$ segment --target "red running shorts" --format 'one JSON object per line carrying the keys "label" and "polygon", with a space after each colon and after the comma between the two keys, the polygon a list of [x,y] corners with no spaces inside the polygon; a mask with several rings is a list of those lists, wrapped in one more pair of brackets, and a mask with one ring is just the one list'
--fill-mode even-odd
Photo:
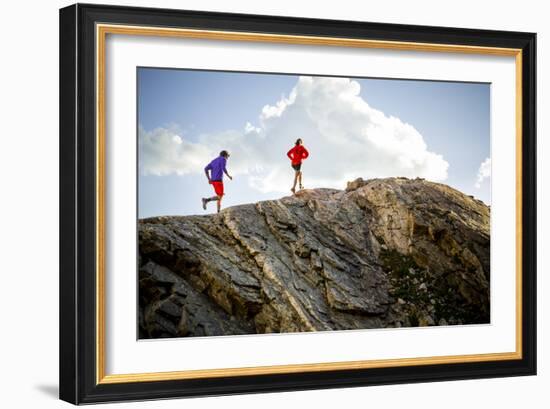
{"label": "red running shorts", "polygon": [[220,197],[224,195],[224,186],[222,181],[211,181],[211,183],[217,196],[221,196]]}

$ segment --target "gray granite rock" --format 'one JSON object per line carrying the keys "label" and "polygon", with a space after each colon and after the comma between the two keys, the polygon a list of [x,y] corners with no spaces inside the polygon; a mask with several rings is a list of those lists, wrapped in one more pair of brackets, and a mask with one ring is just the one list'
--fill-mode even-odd
{"label": "gray granite rock", "polygon": [[216,215],[155,217],[139,220],[139,334],[144,338],[359,329],[388,327],[485,323],[489,321],[489,229],[490,209],[485,204],[447,186],[419,179],[390,178],[350,181],[345,191],[330,189],[303,190],[291,197],[228,208]]}

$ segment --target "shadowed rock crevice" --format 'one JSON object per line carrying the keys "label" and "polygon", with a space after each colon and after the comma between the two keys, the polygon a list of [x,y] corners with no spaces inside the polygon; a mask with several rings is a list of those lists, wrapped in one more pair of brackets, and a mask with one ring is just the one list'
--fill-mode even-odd
{"label": "shadowed rock crevice", "polygon": [[228,208],[216,215],[155,217],[139,221],[139,338],[223,335],[282,332],[290,332],[485,323],[489,322],[489,280],[490,276],[489,229],[490,209],[486,205],[447,186],[419,179],[390,178],[350,181],[346,190],[322,189],[304,190],[294,196]]}

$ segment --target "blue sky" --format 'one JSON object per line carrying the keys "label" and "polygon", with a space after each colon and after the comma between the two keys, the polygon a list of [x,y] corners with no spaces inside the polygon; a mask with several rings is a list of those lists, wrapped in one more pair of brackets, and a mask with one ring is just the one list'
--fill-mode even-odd
{"label": "blue sky", "polygon": [[[418,176],[448,184],[490,204],[490,176],[479,177],[480,165],[487,171],[490,157],[490,84],[482,84],[407,80],[301,77],[294,75],[260,74],[146,68],[138,68],[139,216],[203,214],[199,198],[213,195],[202,169],[224,147],[232,152],[227,169],[235,176],[233,181],[227,181],[223,206],[281,197],[289,193],[293,175],[285,155],[297,137],[302,137],[312,156],[304,163],[304,184],[308,187],[326,186],[345,189],[345,181],[357,177]],[[207,213],[214,211],[213,202]]]}

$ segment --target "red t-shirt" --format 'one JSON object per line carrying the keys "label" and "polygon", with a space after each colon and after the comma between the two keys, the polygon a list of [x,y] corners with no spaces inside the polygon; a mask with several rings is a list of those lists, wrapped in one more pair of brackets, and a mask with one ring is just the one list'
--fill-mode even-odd
{"label": "red t-shirt", "polygon": [[292,165],[296,165],[301,164],[303,159],[306,159],[309,155],[309,153],[303,145],[297,145],[290,149],[287,153],[287,155],[291,160]]}

